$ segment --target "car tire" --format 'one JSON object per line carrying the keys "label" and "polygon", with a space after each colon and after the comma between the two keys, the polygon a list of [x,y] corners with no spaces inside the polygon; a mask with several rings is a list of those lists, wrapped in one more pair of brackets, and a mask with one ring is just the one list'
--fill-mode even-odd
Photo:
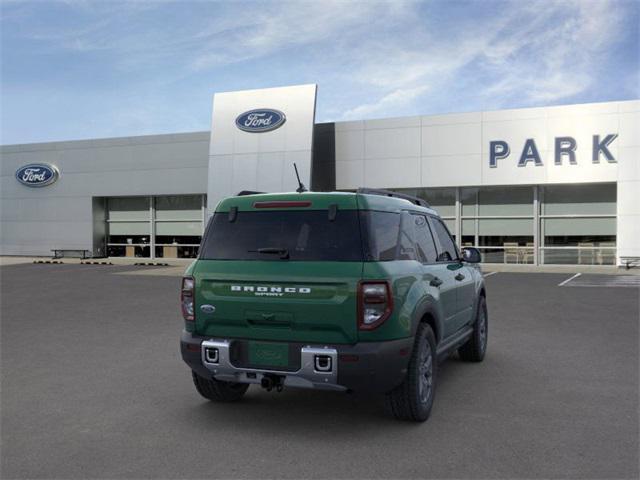
{"label": "car tire", "polygon": [[192,371],[193,382],[198,393],[208,400],[219,402],[234,402],[240,400],[246,392],[249,386],[249,384],[227,382],[220,381],[213,379],[208,379],[200,376]]}
{"label": "car tire", "polygon": [[473,332],[470,338],[465,344],[458,348],[458,354],[462,360],[472,362],[481,362],[484,358],[486,352],[488,337],[488,315],[485,296],[480,296],[476,313],[476,318],[474,323]]}
{"label": "car tire", "polygon": [[427,420],[431,412],[435,393],[437,366],[436,341],[433,331],[428,324],[420,324],[416,333],[414,346],[408,367],[407,375],[402,384],[386,394],[385,399],[385,409],[397,419],[423,422]]}

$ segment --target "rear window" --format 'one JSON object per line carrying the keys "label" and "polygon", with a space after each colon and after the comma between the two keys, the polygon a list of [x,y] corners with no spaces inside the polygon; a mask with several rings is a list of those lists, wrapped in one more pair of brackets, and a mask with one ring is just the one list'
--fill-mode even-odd
{"label": "rear window", "polygon": [[306,210],[304,211],[281,211],[239,212],[232,222],[228,213],[216,213],[212,219],[203,242],[200,258],[214,260],[267,260],[280,261],[284,258],[290,261],[362,261],[362,245],[357,211],[348,210],[338,211],[333,221],[329,220],[328,210]]}

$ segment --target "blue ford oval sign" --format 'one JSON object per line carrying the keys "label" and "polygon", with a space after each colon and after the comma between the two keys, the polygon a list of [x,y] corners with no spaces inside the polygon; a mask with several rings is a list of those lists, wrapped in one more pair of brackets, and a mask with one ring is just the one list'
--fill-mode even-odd
{"label": "blue ford oval sign", "polygon": [[236,126],[243,131],[257,133],[275,130],[284,124],[286,120],[285,114],[280,111],[272,109],[255,109],[243,113],[236,118]]}
{"label": "blue ford oval sign", "polygon": [[49,185],[55,182],[59,176],[59,171],[55,166],[47,164],[30,164],[22,167],[17,170],[15,175],[17,180],[24,185],[30,187],[41,187]]}

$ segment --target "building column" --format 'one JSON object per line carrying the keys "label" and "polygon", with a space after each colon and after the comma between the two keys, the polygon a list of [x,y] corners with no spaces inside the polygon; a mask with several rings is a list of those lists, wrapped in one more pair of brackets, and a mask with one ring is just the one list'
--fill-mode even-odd
{"label": "building column", "polygon": [[150,219],[150,259],[155,259],[155,227],[156,229],[155,221],[156,217],[155,210],[155,198],[152,196],[149,197]]}
{"label": "building column", "polygon": [[201,214],[202,224],[201,235],[204,236],[204,232],[206,228],[207,218],[207,208],[206,195],[201,195]]}
{"label": "building column", "polygon": [[455,192],[455,220],[456,242],[460,250],[462,246],[462,227],[461,212],[460,191],[460,187],[456,187]]}
{"label": "building column", "polygon": [[540,212],[539,191],[539,187],[536,185],[533,186],[533,208],[534,236],[534,252],[533,259],[534,265],[539,265],[540,261],[539,262],[540,232]]}

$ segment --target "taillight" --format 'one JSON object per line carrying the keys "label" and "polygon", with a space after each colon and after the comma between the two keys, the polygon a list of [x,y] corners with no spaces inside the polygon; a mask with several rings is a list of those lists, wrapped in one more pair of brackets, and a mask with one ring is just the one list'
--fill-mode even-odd
{"label": "taillight", "polygon": [[393,309],[393,299],[390,286],[388,282],[380,281],[368,281],[359,283],[358,300],[358,327],[362,330],[371,330],[376,328],[389,318]]}
{"label": "taillight", "polygon": [[195,318],[194,315],[194,298],[195,282],[193,277],[183,277],[182,281],[181,296],[181,307],[183,316],[185,321],[193,322]]}

